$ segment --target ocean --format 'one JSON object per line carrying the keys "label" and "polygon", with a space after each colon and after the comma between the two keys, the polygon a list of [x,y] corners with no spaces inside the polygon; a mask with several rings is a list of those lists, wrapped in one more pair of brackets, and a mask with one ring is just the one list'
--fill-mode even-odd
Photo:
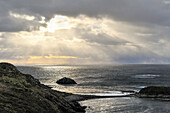
{"label": "ocean", "polygon": [[[40,80],[41,83],[47,85],[51,87],[55,90],[77,94],[96,95],[122,95],[122,91],[133,91],[138,92],[142,88],[149,86],[170,86],[170,65],[163,65],[133,64],[129,64],[125,65],[121,64],[119,65],[33,65],[25,66],[27,65],[17,66],[17,67],[21,72],[29,74]],[[114,98],[109,98],[95,99],[80,101],[81,106],[87,106],[86,112],[89,113],[147,113],[170,113],[170,101],[166,100],[156,99],[145,99],[133,97],[118,97]],[[59,85],[55,82],[63,77],[68,77],[73,79],[79,84],[73,85]]]}

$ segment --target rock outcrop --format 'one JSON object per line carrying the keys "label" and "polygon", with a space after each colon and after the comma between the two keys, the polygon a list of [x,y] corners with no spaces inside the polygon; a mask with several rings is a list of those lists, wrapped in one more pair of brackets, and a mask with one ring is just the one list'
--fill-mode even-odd
{"label": "rock outcrop", "polygon": [[16,67],[12,64],[4,62],[3,62],[1,63],[0,64],[0,72],[19,72]]}
{"label": "rock outcrop", "polygon": [[85,112],[84,107],[81,107],[79,103],[77,102],[71,102],[65,98],[67,96],[72,94],[63,93],[58,91],[53,90],[49,87],[42,84],[36,79],[30,75],[28,74],[24,74],[17,70],[17,69],[14,65],[7,63],[0,63],[0,112],[3,113],[16,113],[14,112],[21,113],[67,113],[65,112],[70,113]]}
{"label": "rock outcrop", "polygon": [[158,86],[149,86],[145,88],[144,88],[139,91],[139,93],[135,94],[139,97],[150,98],[170,98],[170,87]]}
{"label": "rock outcrop", "polygon": [[56,83],[61,84],[77,84],[73,79],[67,78],[65,77],[61,79],[56,82]]}

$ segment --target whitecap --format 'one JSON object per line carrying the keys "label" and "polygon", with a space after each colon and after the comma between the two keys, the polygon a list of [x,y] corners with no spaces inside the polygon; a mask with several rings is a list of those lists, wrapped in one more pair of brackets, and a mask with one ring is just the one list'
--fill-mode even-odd
{"label": "whitecap", "polygon": [[126,92],[128,93],[123,93],[120,91],[107,91],[107,92],[93,93],[87,93],[84,95],[91,95],[103,97],[112,97],[123,96],[127,96],[131,94],[132,94],[134,93],[130,93]]}
{"label": "whitecap", "polygon": [[142,89],[148,86],[139,86],[134,88],[138,89]]}
{"label": "whitecap", "polygon": [[153,78],[160,77],[160,75],[147,74],[144,74],[140,75],[136,75],[132,77],[134,78]]}

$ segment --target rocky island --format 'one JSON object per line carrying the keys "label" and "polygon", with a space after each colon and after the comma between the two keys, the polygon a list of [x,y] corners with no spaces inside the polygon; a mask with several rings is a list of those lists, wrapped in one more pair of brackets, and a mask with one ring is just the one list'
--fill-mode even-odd
{"label": "rocky island", "polygon": [[145,88],[144,88],[139,91],[139,93],[136,93],[137,98],[138,97],[145,98],[170,98],[170,87],[160,86],[149,86]]}
{"label": "rocky island", "polygon": [[53,90],[49,87],[42,84],[36,79],[32,76],[28,74],[24,74],[17,70],[17,69],[14,65],[7,63],[0,63],[0,112],[3,113],[17,113],[15,112],[22,113],[70,113],[85,112],[84,107],[80,106],[81,105],[77,102],[69,98],[65,98],[71,96],[72,94],[65,93]]}
{"label": "rocky island", "polygon": [[61,79],[60,78],[57,82],[56,80],[56,83],[61,84],[77,84],[74,80],[66,77],[65,77]]}

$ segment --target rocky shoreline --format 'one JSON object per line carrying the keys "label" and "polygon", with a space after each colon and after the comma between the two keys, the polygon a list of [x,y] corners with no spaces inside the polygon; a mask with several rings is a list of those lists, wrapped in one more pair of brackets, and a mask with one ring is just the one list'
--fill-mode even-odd
{"label": "rocky shoreline", "polygon": [[151,98],[170,98],[170,87],[156,86],[151,86],[141,89],[137,94],[133,91],[122,91],[123,94],[123,92],[127,92],[132,93],[128,95],[112,96],[108,96],[86,95],[80,95],[62,92],[57,91],[53,90],[49,87],[40,83],[39,80],[36,79],[32,76],[28,74],[24,74],[17,70],[17,69],[14,65],[7,63],[0,63],[0,112],[5,113],[13,113],[17,112],[28,113],[41,113],[67,113],[65,112],[72,113],[84,113],[86,108],[85,106],[81,106],[78,102],[79,101],[90,99],[100,98],[127,97]]}
{"label": "rocky shoreline", "polygon": [[48,113],[63,113],[67,112],[71,113],[75,113],[79,112],[80,113],[84,113],[86,107],[79,104],[78,101],[81,101],[89,99],[101,98],[120,97],[126,97],[131,95],[113,96],[107,96],[87,95],[81,95],[62,92],[54,90],[53,90],[49,87],[40,83],[39,80],[36,79],[32,76],[28,74],[24,74],[17,70],[17,68],[13,65],[9,63],[0,63],[0,112],[7,113],[21,112],[24,113]]}
{"label": "rocky shoreline", "polygon": [[0,63],[0,112],[3,113],[16,113],[14,112],[23,113],[67,113],[65,112],[72,113],[78,113],[76,112],[84,113],[85,111],[85,107],[80,106],[80,104],[76,101],[71,101],[67,98],[65,97],[72,95],[72,94],[57,91],[53,90],[49,87],[42,84],[36,79],[30,75],[28,74],[24,74],[17,70],[17,69],[14,65],[7,63]]}

